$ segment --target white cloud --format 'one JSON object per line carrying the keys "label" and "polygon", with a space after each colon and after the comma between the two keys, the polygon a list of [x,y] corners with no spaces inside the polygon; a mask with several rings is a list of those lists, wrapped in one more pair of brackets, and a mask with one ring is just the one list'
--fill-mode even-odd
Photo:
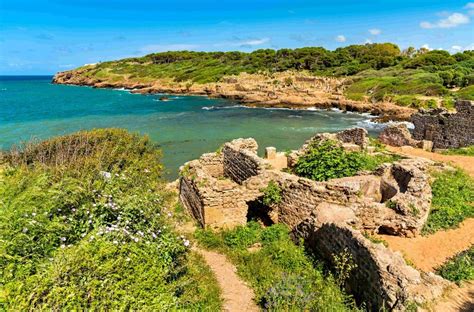
{"label": "white cloud", "polygon": [[382,31],[380,29],[374,28],[373,29],[369,29],[369,33],[372,35],[377,35],[381,34]]}
{"label": "white cloud", "polygon": [[462,47],[458,45],[453,45],[451,48],[452,50],[457,51],[461,51],[462,49]]}
{"label": "white cloud", "polygon": [[339,35],[335,37],[335,39],[337,42],[341,42],[342,43],[347,41],[347,38],[343,35]]}
{"label": "white cloud", "polygon": [[442,28],[451,28],[456,27],[460,25],[467,24],[470,22],[470,18],[466,15],[461,13],[453,13],[445,18],[441,19],[434,23],[424,21],[420,23],[420,27],[425,29]]}
{"label": "white cloud", "polygon": [[268,38],[263,38],[259,39],[252,39],[239,42],[238,45],[245,45],[252,46],[261,45],[270,41],[270,39]]}
{"label": "white cloud", "polygon": [[365,44],[372,44],[373,43],[371,39],[366,39],[365,42]]}
{"label": "white cloud", "polygon": [[73,64],[62,64],[57,66],[60,68],[71,68],[76,66]]}
{"label": "white cloud", "polygon": [[198,45],[188,44],[171,44],[165,45],[157,44],[153,44],[151,45],[147,45],[140,48],[139,51],[142,53],[148,53],[163,52],[168,51],[187,50],[191,50],[195,49],[199,46]]}
{"label": "white cloud", "polygon": [[470,2],[468,3],[463,7],[466,9],[474,9],[474,2]]}

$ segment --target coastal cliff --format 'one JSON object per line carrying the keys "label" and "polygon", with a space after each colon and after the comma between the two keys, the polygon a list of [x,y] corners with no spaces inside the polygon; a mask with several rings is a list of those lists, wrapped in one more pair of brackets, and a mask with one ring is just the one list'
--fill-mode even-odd
{"label": "coastal cliff", "polygon": [[320,77],[301,72],[289,71],[270,74],[253,74],[241,73],[237,75],[223,77],[219,82],[199,83],[194,83],[190,81],[176,81],[170,78],[163,78],[143,80],[129,75],[122,75],[110,73],[102,77],[89,74],[95,70],[96,65],[90,65],[75,70],[60,72],[54,76],[53,83],[60,84],[91,86],[97,88],[122,88],[129,89],[133,93],[146,94],[161,93],[195,95],[199,95],[237,100],[243,104],[254,107],[260,106],[271,107],[306,108],[314,107],[321,108],[337,108],[343,110],[377,115],[381,121],[394,120],[408,120],[416,110],[409,107],[403,107],[386,101],[375,103],[366,100],[360,101],[349,100],[344,96],[343,91],[351,82],[350,78]]}

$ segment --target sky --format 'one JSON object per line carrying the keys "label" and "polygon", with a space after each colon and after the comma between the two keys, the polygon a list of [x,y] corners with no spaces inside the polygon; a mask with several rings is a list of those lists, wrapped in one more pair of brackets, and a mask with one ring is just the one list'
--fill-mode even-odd
{"label": "sky", "polygon": [[307,46],[322,46],[331,50],[345,45],[381,42],[394,42],[403,49],[409,46],[448,50],[453,53],[458,51],[474,49],[474,2],[453,0],[339,0],[335,1],[301,0],[284,1],[280,0],[212,0],[176,0],[172,1],[148,0],[104,0],[98,1],[76,0],[12,0],[0,0],[0,75],[23,75],[52,74],[87,64],[127,57],[140,56],[155,52],[174,50],[217,51],[251,51],[263,48],[293,48]]}

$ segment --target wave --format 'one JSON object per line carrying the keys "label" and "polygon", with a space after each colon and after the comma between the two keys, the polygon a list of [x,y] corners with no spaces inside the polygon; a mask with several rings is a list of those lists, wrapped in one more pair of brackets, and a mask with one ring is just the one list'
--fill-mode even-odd
{"label": "wave", "polygon": [[399,124],[404,124],[406,125],[408,129],[414,129],[414,124],[409,122],[403,121],[405,122],[397,122],[391,121],[383,123],[380,123],[372,121],[372,119],[368,119],[361,121],[357,122],[357,125],[361,127],[376,130],[382,130],[388,126],[390,125]]}
{"label": "wave", "polygon": [[302,116],[298,115],[289,115],[288,118],[302,118]]}

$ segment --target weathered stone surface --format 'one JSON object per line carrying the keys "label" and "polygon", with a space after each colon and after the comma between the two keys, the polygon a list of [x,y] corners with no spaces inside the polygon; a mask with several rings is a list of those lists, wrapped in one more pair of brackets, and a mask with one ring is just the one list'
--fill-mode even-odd
{"label": "weathered stone surface", "polygon": [[433,148],[440,149],[464,147],[474,144],[474,106],[472,101],[456,101],[456,113],[451,113],[443,109],[436,109],[428,111],[423,110],[411,117],[411,120],[415,127],[413,134],[414,139],[433,141]]}
{"label": "weathered stone surface", "polygon": [[420,142],[413,139],[406,125],[404,124],[394,124],[388,126],[380,133],[379,138],[382,143],[392,146],[398,146],[396,147],[405,146],[419,146]]}
{"label": "weathered stone surface", "polygon": [[448,286],[449,282],[420,272],[406,264],[401,255],[388,249],[381,244],[374,244],[360,233],[344,223],[332,222],[321,223],[310,218],[305,223],[300,225],[298,235],[304,239],[306,248],[312,251],[319,256],[334,264],[334,256],[343,253],[349,253],[357,266],[350,274],[345,285],[348,292],[354,295],[355,299],[360,303],[364,302],[369,311],[378,311],[383,307],[390,311],[404,311],[406,302],[413,301],[421,303],[432,299]]}

